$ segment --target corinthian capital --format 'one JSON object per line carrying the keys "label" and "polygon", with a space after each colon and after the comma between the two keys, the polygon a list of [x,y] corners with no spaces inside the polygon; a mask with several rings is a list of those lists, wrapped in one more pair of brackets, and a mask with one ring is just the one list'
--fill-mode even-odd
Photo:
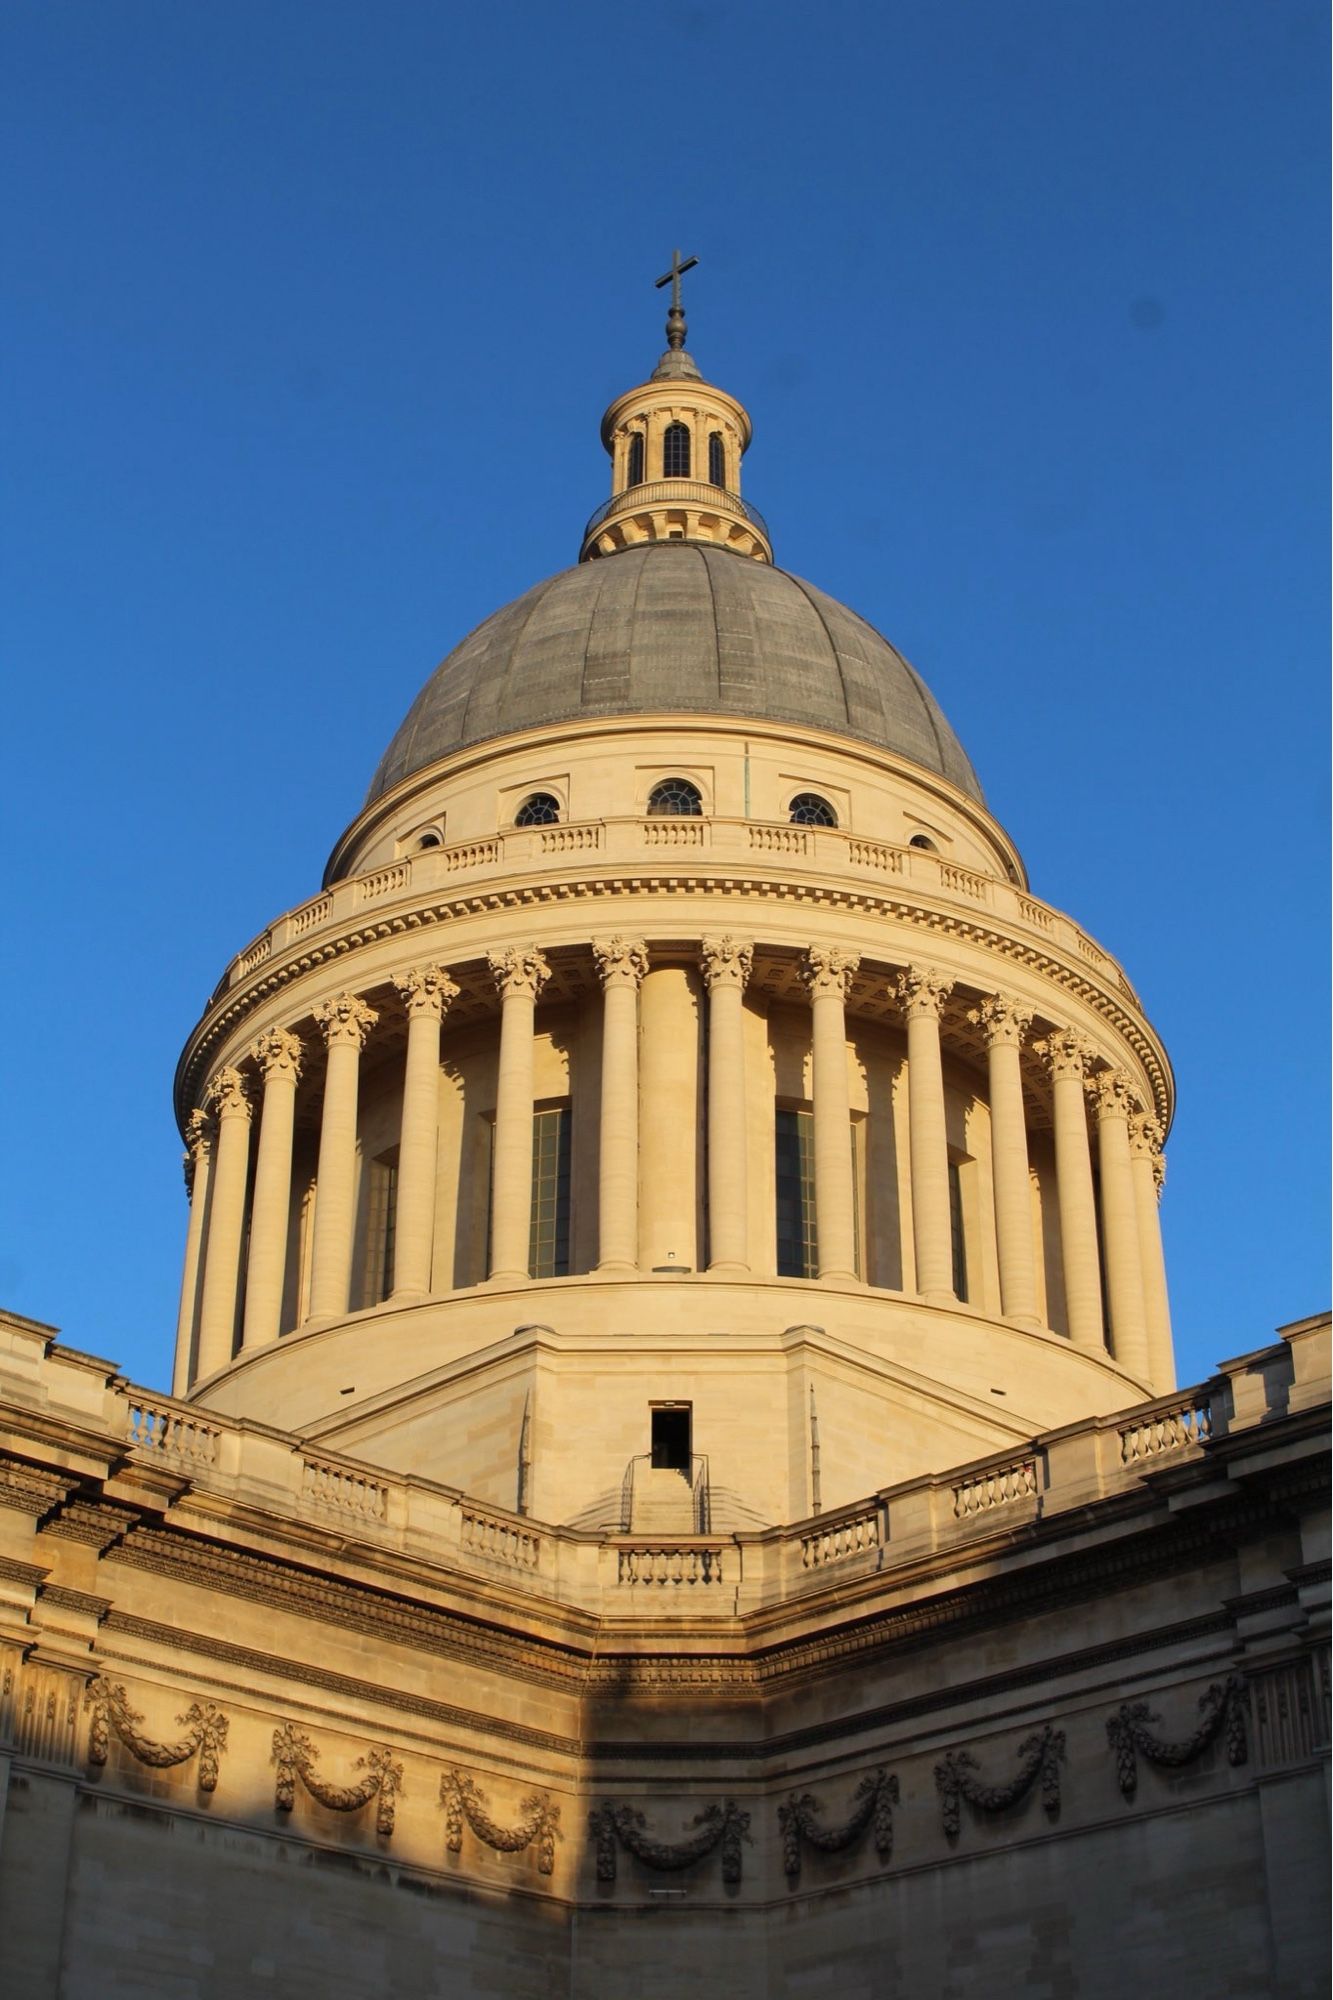
{"label": "corinthian capital", "polygon": [[267,1082],[275,1075],[289,1077],[293,1083],[299,1080],[303,1050],[299,1036],[282,1029],[272,1029],[260,1035],[251,1046],[250,1054]]}
{"label": "corinthian capital", "polygon": [[638,988],[648,968],[648,954],[645,942],[640,938],[628,938],[617,934],[607,938],[596,938],[591,941],[599,977],[604,987],[623,985]]}
{"label": "corinthian capital", "polygon": [[860,964],[860,955],[835,948],[811,946],[805,955],[800,966],[801,977],[812,999],[834,993],[845,1002]]}
{"label": "corinthian capital", "polygon": [[429,1015],[440,1021],[460,989],[445,970],[435,963],[412,969],[394,980],[395,986],[405,1005],[409,1018]]}
{"label": "corinthian capital", "polygon": [[1098,1117],[1121,1117],[1128,1120],[1134,1105],[1132,1080],[1123,1069],[1109,1068],[1098,1072],[1087,1080],[1086,1088],[1097,1109]]}
{"label": "corinthian capital", "polygon": [[952,990],[953,981],[936,968],[922,965],[909,965],[890,982],[890,990],[908,1019],[926,1017],[939,1018],[944,1000]]}
{"label": "corinthian capital", "polygon": [[701,939],[700,968],[709,991],[718,986],[734,987],[743,991],[752,972],[753,946],[728,934],[706,936]]}
{"label": "corinthian capital", "polygon": [[1049,1036],[1035,1044],[1036,1052],[1044,1058],[1053,1078],[1074,1077],[1082,1081],[1093,1052],[1090,1044],[1073,1029],[1055,1029]]}
{"label": "corinthian capital", "polygon": [[1156,1157],[1161,1155],[1163,1140],[1162,1126],[1155,1115],[1146,1111],[1136,1111],[1130,1116],[1129,1131],[1131,1151],[1136,1156]]}
{"label": "corinthian capital", "polygon": [[1002,993],[983,997],[978,1007],[969,1010],[967,1018],[972,1024],[982,1026],[988,1047],[1021,1047],[1032,1019],[1032,1008]]}
{"label": "corinthian capital", "polygon": [[216,1137],[216,1121],[210,1113],[202,1109],[194,1109],[187,1120],[185,1133],[186,1149],[182,1163],[187,1192],[192,1196],[196,1173],[200,1161],[208,1157]]}
{"label": "corinthian capital", "polygon": [[345,992],[316,1007],[314,1017],[330,1049],[336,1045],[351,1045],[359,1050],[363,1047],[371,1029],[378,1020],[378,1014],[357,996]]}
{"label": "corinthian capital", "polygon": [[238,1069],[228,1067],[219,1071],[208,1086],[205,1099],[219,1117],[239,1115],[249,1118],[253,1109],[247,1081]]}
{"label": "corinthian capital", "polygon": [[526,994],[535,1001],[550,974],[550,967],[542,952],[535,946],[511,947],[488,955],[488,963],[502,1000],[512,994]]}

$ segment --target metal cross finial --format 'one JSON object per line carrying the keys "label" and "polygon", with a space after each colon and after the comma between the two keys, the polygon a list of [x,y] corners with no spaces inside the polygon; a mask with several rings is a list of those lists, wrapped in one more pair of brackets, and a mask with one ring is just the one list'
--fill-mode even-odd
{"label": "metal cross finial", "polygon": [[682,261],[677,248],[673,253],[672,265],[668,271],[655,282],[655,288],[659,289],[670,283],[672,287],[672,296],[666,324],[668,347],[676,351],[684,346],[686,331],[686,323],[681,300],[681,277],[687,271],[697,266],[699,260],[692,256]]}

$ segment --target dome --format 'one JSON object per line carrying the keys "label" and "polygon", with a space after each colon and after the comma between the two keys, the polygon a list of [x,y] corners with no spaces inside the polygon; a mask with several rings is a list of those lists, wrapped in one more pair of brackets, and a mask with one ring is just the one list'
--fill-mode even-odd
{"label": "dome", "polygon": [[866,621],[813,586],[775,567],[700,543],[663,541],[576,566],[535,586],[482,623],[449,654],[424,686],[381,761],[367,796],[368,805],[404,779],[464,747],[528,728],[584,718],[666,710],[798,723],[866,740],[947,779],[977,802],[984,802],[972,765],[928,689],[908,662]]}

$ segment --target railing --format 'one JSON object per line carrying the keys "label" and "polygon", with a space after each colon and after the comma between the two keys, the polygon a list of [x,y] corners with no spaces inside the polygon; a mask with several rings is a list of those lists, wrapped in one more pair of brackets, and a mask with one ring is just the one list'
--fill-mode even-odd
{"label": "railing", "polygon": [[385,1482],[362,1472],[326,1461],[307,1457],[302,1464],[302,1492],[305,1499],[325,1509],[366,1521],[381,1522],[387,1517],[388,1488]]}
{"label": "railing", "polygon": [[143,1399],[131,1401],[129,1412],[129,1442],[134,1446],[187,1466],[207,1466],[217,1462],[220,1434],[219,1428],[189,1413]]}
{"label": "railing", "polygon": [[708,1455],[694,1455],[693,1462],[694,1471],[691,1485],[693,1516],[696,1533],[705,1535],[711,1533],[711,1496]]}
{"label": "railing", "polygon": [[821,1521],[818,1527],[802,1534],[800,1540],[801,1568],[807,1571],[818,1569],[879,1547],[881,1539],[881,1513],[879,1507],[873,1506]]}
{"label": "railing", "polygon": [[405,861],[365,876],[358,878],[359,897],[363,903],[376,899],[408,885],[410,878],[410,870]]}
{"label": "railing", "polygon": [[720,1585],[725,1582],[724,1565],[728,1552],[719,1544],[703,1547],[686,1542],[671,1541],[620,1548],[617,1552],[617,1583],[623,1585],[681,1586]]}
{"label": "railing", "polygon": [[1149,1412],[1119,1430],[1122,1463],[1130,1465],[1207,1442],[1212,1435],[1212,1412],[1209,1397],[1190,1395],[1167,1407]]}
{"label": "railing", "polygon": [[968,1518],[1010,1503],[1034,1497],[1038,1491],[1036,1463],[1032,1457],[1025,1457],[1000,1466],[984,1468],[953,1486],[953,1514],[956,1519]]}
{"label": "railing", "polygon": [[1111,981],[1136,1005],[1134,991],[1115,962],[1068,917],[1041,904],[1000,877],[986,875],[933,854],[831,828],[713,815],[643,815],[560,823],[532,830],[514,829],[427,850],[335,885],[274,923],[233,960],[216,991],[216,997],[265,966],[268,961],[322,930],[354,925],[357,909],[384,896],[430,895],[446,880],[493,869],[558,865],[565,857],[594,856],[608,867],[636,865],[642,853],[701,852],[726,865],[745,853],[780,869],[788,859],[823,871],[872,871],[881,878],[909,878],[920,893],[964,898],[988,907],[999,921],[1021,923]]}
{"label": "railing", "polygon": [[759,510],[744,502],[738,494],[704,482],[682,479],[642,482],[612,496],[593,512],[586,525],[584,535],[585,540],[615,513],[656,506],[678,504],[718,509],[739,514],[769,540],[768,524]]}
{"label": "railing", "polygon": [[483,1575],[503,1563],[513,1588],[596,1610],[622,1585],[644,1588],[631,1607],[629,1589],[618,1599],[622,1609],[690,1602],[726,1615],[773,1602],[794,1585],[806,1592],[853,1582],[874,1567],[880,1548],[897,1563],[939,1558],[957,1545],[962,1563],[985,1532],[1067,1514],[1075,1520],[1096,1500],[1132,1494],[1158,1471],[1197,1462],[1216,1433],[1233,1437],[1262,1424],[1304,1371],[1324,1367],[1321,1322],[1276,1346],[1227,1364],[1222,1378],[1145,1402],[1136,1409],[1093,1415],[968,1465],[922,1473],[792,1526],[719,1531],[709,1504],[711,1461],[694,1454],[688,1478],[695,1505],[689,1527],[662,1526],[632,1533],[634,1474],[645,1452],[624,1467],[621,1521],[609,1532],[538,1522],[435,1481],[294,1444],[287,1434],[112,1379],[98,1419],[87,1411],[87,1359],[51,1345],[41,1364],[50,1382],[51,1407],[77,1410],[90,1431],[98,1426],[134,1462],[185,1476],[194,1489],[240,1505],[282,1511],[372,1547],[404,1548],[433,1563]]}
{"label": "railing", "polygon": [[538,1533],[465,1504],[461,1509],[460,1539],[462,1547],[475,1553],[525,1569],[534,1570],[540,1563],[541,1538]]}

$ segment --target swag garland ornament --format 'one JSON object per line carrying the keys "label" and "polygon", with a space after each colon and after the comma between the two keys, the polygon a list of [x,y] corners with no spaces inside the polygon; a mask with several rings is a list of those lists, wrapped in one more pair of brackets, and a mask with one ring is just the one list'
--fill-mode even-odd
{"label": "swag garland ornament", "polygon": [[711,1803],[686,1824],[699,1830],[672,1844],[647,1834],[644,1814],[633,1807],[603,1802],[589,1813],[588,1824],[594,1841],[597,1881],[607,1883],[616,1881],[617,1842],[649,1868],[664,1872],[682,1870],[720,1847],[723,1882],[737,1885],[742,1878],[742,1843],[749,1841],[750,1814],[740,1809],[732,1799]]}
{"label": "swag garland ornament", "polygon": [[365,1771],[365,1776],[351,1786],[336,1786],[321,1779],[315,1769],[316,1752],[309,1736],[295,1725],[286,1722],[273,1731],[271,1760],[276,1766],[275,1806],[286,1813],[293,1809],[298,1776],[310,1796],[333,1811],[348,1812],[358,1810],[373,1798],[377,1800],[376,1832],[386,1837],[392,1834],[395,1821],[395,1799],[402,1788],[402,1765],[394,1760],[388,1747],[378,1746],[357,1759],[353,1768]]}
{"label": "swag garland ornament", "polygon": [[1193,1761],[1220,1735],[1224,1736],[1227,1760],[1233,1767],[1245,1764],[1248,1757],[1247,1716],[1250,1706],[1249,1687],[1243,1675],[1233,1673],[1223,1682],[1212,1683],[1198,1701],[1201,1717],[1198,1727],[1186,1738],[1171,1740],[1155,1736],[1149,1726],[1161,1720],[1144,1702],[1124,1703],[1106,1723],[1107,1736],[1115,1760],[1118,1785],[1125,1800],[1133,1798],[1137,1788],[1137,1754],[1142,1754],[1153,1766],[1177,1769]]}
{"label": "swag garland ornament", "polygon": [[461,1852],[464,1821],[477,1838],[497,1852],[516,1853],[535,1845],[538,1872],[549,1877],[553,1872],[556,1839],[564,1838],[559,1829],[560,1809],[543,1793],[533,1793],[522,1799],[520,1809],[524,1817],[510,1827],[502,1827],[487,1811],[485,1797],[474,1780],[453,1767],[440,1778],[440,1799],[446,1814],[446,1849],[453,1853]]}
{"label": "swag garland ornament", "polygon": [[952,1842],[960,1832],[962,1798],[983,1814],[1000,1814],[1021,1802],[1039,1784],[1044,1812],[1053,1820],[1060,1811],[1059,1765],[1065,1755],[1065,1733],[1048,1724],[1021,1743],[1018,1754],[1025,1760],[1017,1776],[1006,1785],[984,1785],[973,1774],[980,1768],[967,1750],[948,1753],[935,1768],[936,1785],[941,1797],[944,1834]]}
{"label": "swag garland ornament", "polygon": [[803,1845],[822,1852],[837,1852],[851,1847],[872,1823],[875,1846],[881,1866],[890,1862],[893,1848],[892,1808],[900,1799],[898,1778],[880,1766],[863,1776],[853,1795],[852,1808],[847,1818],[833,1827],[818,1824],[819,1803],[810,1792],[794,1793],[778,1809],[785,1874],[793,1883],[800,1874]]}
{"label": "swag garland ornament", "polygon": [[143,1715],[129,1705],[124,1686],[99,1675],[89,1685],[85,1699],[92,1712],[88,1754],[91,1765],[102,1766],[107,1762],[111,1729],[139,1762],[154,1768],[173,1768],[199,1752],[198,1786],[201,1791],[213,1793],[218,1781],[220,1757],[227,1743],[229,1720],[212,1701],[194,1702],[175,1720],[188,1733],[176,1742],[163,1743],[142,1732]]}

